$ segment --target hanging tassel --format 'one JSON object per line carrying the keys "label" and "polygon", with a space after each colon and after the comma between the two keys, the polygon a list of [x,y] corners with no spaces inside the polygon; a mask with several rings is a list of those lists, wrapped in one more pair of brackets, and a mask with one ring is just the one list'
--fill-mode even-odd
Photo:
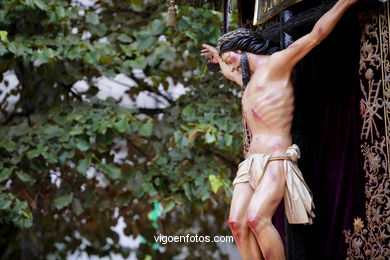
{"label": "hanging tassel", "polygon": [[175,5],[175,1],[170,1],[169,3],[170,5],[168,9],[167,17],[167,21],[166,26],[169,27],[175,28],[177,24],[176,13],[177,10]]}

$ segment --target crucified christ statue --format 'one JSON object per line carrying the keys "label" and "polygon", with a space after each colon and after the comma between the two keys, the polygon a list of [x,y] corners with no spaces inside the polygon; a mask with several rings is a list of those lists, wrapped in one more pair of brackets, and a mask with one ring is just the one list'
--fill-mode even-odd
{"label": "crucified christ statue", "polygon": [[269,46],[269,41],[262,39],[251,30],[241,28],[223,35],[218,41],[216,48],[206,44],[202,45],[201,55],[207,58],[209,63],[218,63],[224,76],[242,86],[243,91],[242,98],[243,123],[244,131],[244,150],[245,160],[239,164],[236,177],[233,182],[234,190],[228,223],[243,259],[285,259],[284,248],[280,236],[270,220],[283,197],[288,221],[295,224],[311,224],[314,217],[312,194],[307,186],[297,165],[300,154],[298,146],[292,143],[291,129],[294,109],[294,99],[291,75],[294,66],[317,45],[328,36],[347,9],[358,0],[340,0],[318,20],[311,32],[296,41],[286,49],[279,51]]}

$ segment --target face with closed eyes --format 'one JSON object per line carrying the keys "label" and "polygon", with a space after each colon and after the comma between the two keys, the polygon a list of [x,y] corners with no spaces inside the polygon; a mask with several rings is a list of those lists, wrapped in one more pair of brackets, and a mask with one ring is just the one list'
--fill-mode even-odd
{"label": "face with closed eyes", "polygon": [[231,67],[232,71],[237,71],[241,72],[242,71],[240,67],[240,61],[241,55],[238,53],[231,51],[230,51],[223,53],[221,56],[223,62],[227,65]]}

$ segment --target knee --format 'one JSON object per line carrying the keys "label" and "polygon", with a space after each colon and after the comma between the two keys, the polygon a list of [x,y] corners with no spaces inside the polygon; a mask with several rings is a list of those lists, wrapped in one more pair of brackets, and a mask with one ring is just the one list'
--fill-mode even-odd
{"label": "knee", "polygon": [[251,216],[249,215],[246,222],[247,222],[248,227],[255,233],[260,233],[262,230],[268,226],[270,226],[272,223],[270,218],[265,216]]}
{"label": "knee", "polygon": [[249,230],[248,227],[245,222],[245,219],[241,220],[235,218],[231,218],[231,216],[228,221],[228,225],[235,238],[238,239],[245,237],[246,234],[249,234]]}
{"label": "knee", "polygon": [[238,232],[241,228],[242,230],[242,223],[237,219],[229,217],[228,221],[228,225],[231,231],[234,232]]}

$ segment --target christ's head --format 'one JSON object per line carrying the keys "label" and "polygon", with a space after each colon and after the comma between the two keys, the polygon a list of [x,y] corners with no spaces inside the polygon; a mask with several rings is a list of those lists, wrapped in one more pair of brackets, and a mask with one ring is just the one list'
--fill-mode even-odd
{"label": "christ's head", "polygon": [[269,45],[271,44],[269,40],[265,40],[260,37],[252,30],[243,28],[240,28],[233,31],[227,33],[220,37],[217,44],[217,49],[222,60],[225,64],[232,66],[232,71],[236,70],[243,73],[243,81],[249,81],[250,76],[248,60],[246,53],[251,53],[259,55],[269,55],[277,51],[279,49]]}

